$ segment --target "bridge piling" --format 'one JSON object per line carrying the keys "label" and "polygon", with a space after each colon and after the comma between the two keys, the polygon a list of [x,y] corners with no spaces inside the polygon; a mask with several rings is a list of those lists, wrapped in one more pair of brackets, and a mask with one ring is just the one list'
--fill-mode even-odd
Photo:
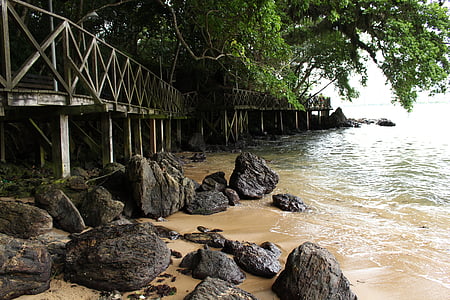
{"label": "bridge piling", "polygon": [[113,130],[111,114],[110,113],[106,113],[101,115],[101,121],[102,144],[102,165],[104,166],[110,163],[114,162],[114,151]]}
{"label": "bridge piling", "polygon": [[53,120],[52,133],[52,150],[55,176],[62,178],[70,176],[70,155],[69,138],[70,140],[69,131],[69,119],[68,115],[59,115]]}
{"label": "bridge piling", "polygon": [[1,121],[0,124],[0,162],[5,163],[6,161],[6,150],[5,131],[5,122]]}
{"label": "bridge piling", "polygon": [[123,137],[124,143],[123,141],[124,150],[123,148],[124,153],[124,157],[125,161],[128,161],[132,156],[132,135],[131,124],[131,120],[129,116],[127,116],[123,121]]}
{"label": "bridge piling", "polygon": [[132,123],[133,127],[134,145],[134,154],[141,155],[143,155],[143,147],[142,134],[141,127],[142,129],[141,123],[141,119],[139,118],[135,118]]}

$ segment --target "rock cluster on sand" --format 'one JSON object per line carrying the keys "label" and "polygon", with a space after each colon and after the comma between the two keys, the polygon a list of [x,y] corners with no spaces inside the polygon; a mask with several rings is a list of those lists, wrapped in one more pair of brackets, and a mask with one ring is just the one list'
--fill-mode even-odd
{"label": "rock cluster on sand", "polygon": [[[252,295],[236,287],[246,279],[246,272],[254,275],[269,278],[275,277],[282,268],[279,259],[281,251],[274,243],[268,242],[258,245],[254,243],[228,240],[216,229],[212,230],[199,226],[201,232],[180,234],[162,226],[154,226],[150,223],[137,223],[122,216],[146,216],[160,219],[181,210],[193,214],[211,214],[226,210],[228,206],[239,203],[240,198],[259,199],[274,190],[278,181],[278,174],[268,167],[264,159],[250,153],[243,153],[236,158],[235,168],[228,184],[223,171],[207,175],[200,185],[185,177],[181,163],[171,153],[157,153],[150,159],[137,155],[132,157],[128,165],[112,164],[91,178],[84,170],[77,170],[77,175],[38,188],[36,192],[36,206],[14,201],[0,201],[0,299],[9,299],[25,294],[37,294],[49,288],[50,272],[59,273],[64,269],[64,279],[95,289],[106,291],[128,291],[144,288],[165,270],[171,262],[171,254],[180,259],[183,254],[169,249],[162,238],[171,240],[179,238],[204,245],[205,248],[186,254],[180,266],[189,269],[194,278],[204,279],[185,299],[257,299]],[[327,251],[311,243],[305,243],[290,254],[285,269],[276,280],[273,289],[281,299],[297,299],[299,294],[304,299],[356,299],[333,256]],[[300,198],[287,194],[273,196],[274,203],[289,211],[301,211],[306,208]],[[69,237],[51,235],[52,225],[72,233]],[[170,292],[174,291],[167,286],[159,288]],[[20,238],[34,238],[39,241],[28,241]],[[209,250],[209,246],[220,250]],[[94,228],[86,230],[86,225]]]}

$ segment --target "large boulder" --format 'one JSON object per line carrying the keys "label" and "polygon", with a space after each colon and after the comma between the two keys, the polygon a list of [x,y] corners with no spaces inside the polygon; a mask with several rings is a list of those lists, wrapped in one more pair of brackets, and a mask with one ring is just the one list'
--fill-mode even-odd
{"label": "large boulder", "polygon": [[223,248],[225,244],[226,240],[226,238],[222,235],[216,232],[203,232],[199,233],[187,233],[183,235],[184,239],[194,243],[203,244],[211,247],[218,248]]}
{"label": "large boulder", "polygon": [[236,263],[224,253],[219,251],[214,251],[207,249],[200,249],[195,252],[191,252],[185,256],[180,264],[180,267],[192,270],[192,277],[199,279],[205,279],[207,276],[217,278],[236,284],[242,283],[246,277]]}
{"label": "large boulder", "polygon": [[167,268],[170,262],[170,251],[164,242],[155,234],[153,226],[149,223],[142,224],[114,225],[101,226],[75,236],[66,246],[66,260],[65,279],[94,289],[111,291],[116,290],[124,291],[140,289],[145,286]]}
{"label": "large boulder", "polygon": [[197,285],[194,290],[185,297],[184,300],[215,300],[219,299],[224,300],[258,300],[253,295],[245,291],[226,281],[216,278],[207,277],[207,278]]}
{"label": "large boulder", "polygon": [[276,280],[272,287],[273,291],[279,296],[281,300],[302,299],[324,299],[347,300],[356,300],[357,298],[350,289],[350,283],[343,274],[334,256],[328,251],[311,242],[306,242],[292,251],[288,257],[285,268]]}
{"label": "large boulder", "polygon": [[37,206],[47,211],[53,217],[54,226],[70,233],[75,233],[83,231],[86,227],[83,219],[79,211],[68,197],[62,190],[50,186],[39,189],[35,196],[35,202]]}
{"label": "large boulder", "polygon": [[243,243],[236,241],[226,240],[223,251],[234,255],[234,259],[239,266],[244,270],[252,274],[263,277],[270,278],[274,277],[281,269],[281,265],[278,258],[281,253],[277,247],[271,243],[265,243],[263,247],[256,245],[257,244],[247,242]]}
{"label": "large boulder", "polygon": [[16,201],[0,201],[0,233],[4,233],[19,238],[27,239],[50,231],[53,227],[53,221],[51,216],[44,210],[29,204]]}
{"label": "large boulder", "polygon": [[12,299],[24,295],[32,295],[40,293],[48,289],[50,284],[51,276],[51,258],[45,246],[41,242],[20,239],[5,235],[0,233],[0,299]]}
{"label": "large boulder", "polygon": [[263,195],[272,192],[278,183],[279,177],[277,173],[268,167],[265,160],[249,152],[244,152],[237,157],[235,163],[235,167],[231,176],[229,184],[232,189],[236,190],[240,197],[243,198],[258,199],[263,197]]}
{"label": "large boulder", "polygon": [[278,194],[272,196],[274,206],[278,207],[279,208],[284,211],[298,212],[302,212],[306,210],[308,208],[307,207],[304,203],[299,197],[289,194]]}
{"label": "large boulder", "polygon": [[203,192],[197,192],[194,198],[191,202],[186,205],[185,209],[189,214],[193,214],[208,215],[224,211],[228,208],[229,202],[228,198],[221,192],[213,191],[205,191]]}
{"label": "large boulder", "polygon": [[392,121],[388,119],[384,118],[379,119],[376,123],[376,124],[380,126],[391,127],[396,126],[396,124]]}
{"label": "large boulder", "polygon": [[115,219],[120,216],[122,211],[123,211],[124,205],[123,203],[119,201],[113,200],[110,192],[100,185],[89,190],[80,208],[80,211],[87,225],[94,227],[107,224]]}
{"label": "large boulder", "polygon": [[216,172],[205,177],[202,182],[201,186],[201,190],[204,191],[215,191],[222,192],[226,189],[227,185],[227,181],[225,177],[225,173],[220,171],[221,172]]}
{"label": "large boulder", "polygon": [[327,128],[332,128],[351,127],[357,127],[355,123],[348,119],[347,118],[340,107],[338,107],[325,121],[324,127]]}
{"label": "large boulder", "polygon": [[166,217],[182,209],[186,204],[191,202],[195,193],[195,187],[193,181],[183,175],[182,168],[178,169],[178,165],[171,159],[164,158],[160,155],[155,157],[159,160],[157,161],[148,160],[142,156],[136,155],[131,158],[127,168],[127,176],[130,183],[133,198],[137,206],[144,215],[156,218],[162,217]]}

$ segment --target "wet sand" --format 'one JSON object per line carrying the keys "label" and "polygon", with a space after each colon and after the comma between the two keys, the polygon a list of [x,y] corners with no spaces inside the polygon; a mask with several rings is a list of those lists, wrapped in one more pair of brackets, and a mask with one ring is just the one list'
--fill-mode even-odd
{"label": "wet sand", "polygon": [[[289,253],[296,247],[309,240],[319,244],[335,255],[358,298],[371,300],[390,299],[408,300],[423,299],[450,299],[450,290],[447,282],[450,270],[448,256],[442,258],[441,269],[437,269],[432,263],[433,257],[417,256],[413,250],[409,253],[396,246],[396,242],[409,243],[411,247],[417,247],[414,240],[416,232],[428,229],[418,227],[423,220],[419,220],[416,228],[412,228],[410,237],[403,232],[397,235],[383,234],[383,228],[375,217],[373,222],[366,222],[367,215],[384,214],[383,210],[375,208],[359,207],[352,202],[338,204],[343,210],[336,208],[332,211],[325,209],[338,200],[325,196],[320,196],[320,191],[311,192],[311,188],[296,181],[292,182],[292,174],[280,172],[280,183],[274,193],[287,193],[292,189],[310,191],[300,195],[313,209],[306,213],[294,215],[280,211],[271,206],[271,196],[258,201],[241,201],[242,205],[230,207],[227,211],[208,216],[193,216],[179,212],[167,218],[167,222],[155,223],[183,233],[197,232],[199,224],[208,228],[219,228],[223,230],[223,235],[229,239],[259,243],[270,241],[278,245],[283,253],[280,259],[283,266]],[[99,292],[58,280],[53,280],[50,290],[39,295],[18,297],[19,300],[56,299],[98,299]],[[187,176],[199,182],[207,175],[217,171],[225,171],[228,177],[234,166],[235,155],[215,155],[206,162],[186,165],[185,172]],[[261,300],[279,299],[271,290],[274,279],[266,279],[247,274],[247,279],[239,287],[253,294]],[[177,294],[163,299],[181,299],[200,282],[188,275],[183,275],[176,270],[182,259],[173,259],[173,263],[166,272],[177,277],[175,282],[163,282],[177,287]],[[180,240],[168,241],[168,247],[185,255],[201,246]],[[429,264],[430,277],[436,278],[436,272],[442,272],[442,282],[437,282],[418,272],[421,267],[426,269]],[[361,214],[361,221],[346,220],[347,206]],[[372,240],[372,235],[377,236],[372,243],[366,243],[365,239]],[[153,220],[140,219],[141,223]],[[448,248],[442,251],[448,254]]]}

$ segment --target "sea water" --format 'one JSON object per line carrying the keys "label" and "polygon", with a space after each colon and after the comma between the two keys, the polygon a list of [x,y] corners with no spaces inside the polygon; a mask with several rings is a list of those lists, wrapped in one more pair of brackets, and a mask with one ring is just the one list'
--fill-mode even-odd
{"label": "sea water", "polygon": [[[233,212],[233,223],[239,224],[241,232],[252,221],[244,216],[251,213],[261,216],[270,215],[261,225],[268,230],[266,235],[288,252],[294,247],[308,240],[328,249],[337,257],[347,276],[351,279],[353,288],[362,295],[361,299],[450,299],[450,201],[450,138],[448,120],[450,104],[435,104],[417,105],[413,113],[388,106],[376,106],[363,110],[356,108],[343,109],[347,117],[387,117],[396,123],[396,127],[383,127],[373,124],[354,128],[308,131],[299,134],[282,136],[274,140],[267,140],[245,150],[252,152],[266,159],[271,167],[279,173],[280,181],[274,193],[288,193],[300,196],[311,209],[305,213],[287,213],[272,207],[270,196],[260,201],[244,201],[240,212]],[[229,177],[237,153],[211,153],[202,167],[205,173],[223,170]]]}

